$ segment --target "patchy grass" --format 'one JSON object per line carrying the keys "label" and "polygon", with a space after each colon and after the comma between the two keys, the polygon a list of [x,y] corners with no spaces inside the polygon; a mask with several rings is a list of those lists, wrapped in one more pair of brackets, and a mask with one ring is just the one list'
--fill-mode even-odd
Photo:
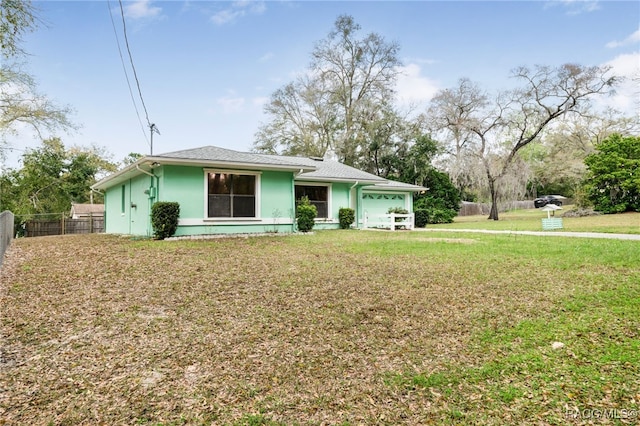
{"label": "patchy grass", "polygon": [[50,237],[15,240],[0,272],[0,424],[282,425],[361,424],[588,424],[599,409],[615,415],[594,420],[599,424],[634,424],[640,402],[640,250],[637,242],[587,239],[549,239],[512,235],[476,235],[460,239],[450,233],[392,232],[326,231],[309,235],[174,241],[133,240],[107,235]]}
{"label": "patchy grass", "polygon": [[[446,229],[477,229],[523,231],[542,231],[541,219],[547,217],[547,213],[536,209],[526,209],[500,213],[498,221],[487,220],[488,215],[460,216],[455,218],[453,223],[449,224],[427,225],[431,227]],[[594,232],[640,234],[640,213],[630,212],[621,214],[602,215],[582,217],[563,217],[563,231],[574,232]],[[564,211],[557,212],[556,217],[561,217],[563,212],[571,210],[574,206],[564,206]]]}

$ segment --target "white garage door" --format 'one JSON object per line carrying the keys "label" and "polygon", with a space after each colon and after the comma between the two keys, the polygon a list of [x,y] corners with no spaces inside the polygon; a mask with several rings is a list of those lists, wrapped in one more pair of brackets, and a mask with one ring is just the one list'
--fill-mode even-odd
{"label": "white garage door", "polygon": [[367,192],[363,194],[363,202],[362,200],[363,211],[367,213],[370,218],[386,214],[390,208],[406,208],[405,194],[380,193]]}

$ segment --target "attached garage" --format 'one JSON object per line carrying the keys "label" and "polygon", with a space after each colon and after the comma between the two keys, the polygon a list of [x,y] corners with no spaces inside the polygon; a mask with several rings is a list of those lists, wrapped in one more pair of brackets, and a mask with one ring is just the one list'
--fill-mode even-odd
{"label": "attached garage", "polygon": [[401,208],[410,211],[410,205],[408,204],[409,194],[382,192],[363,191],[362,200],[362,204],[363,212],[372,218],[387,214],[390,208]]}
{"label": "attached garage", "polygon": [[[362,215],[362,227],[389,227],[391,219],[388,213],[390,209],[395,209],[400,208],[412,213],[413,199],[413,193],[427,190],[425,188],[414,185],[392,181],[388,183],[363,187],[360,199]],[[413,223],[412,216],[409,220]]]}

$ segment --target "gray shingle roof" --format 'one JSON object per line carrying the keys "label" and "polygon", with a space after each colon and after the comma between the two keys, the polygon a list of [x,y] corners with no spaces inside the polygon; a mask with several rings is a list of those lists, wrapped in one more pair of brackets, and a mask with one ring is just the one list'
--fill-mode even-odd
{"label": "gray shingle roof", "polygon": [[280,158],[293,163],[302,164],[309,167],[315,167],[316,171],[305,172],[297,176],[297,179],[310,180],[339,180],[369,182],[385,182],[388,180],[346,165],[336,161],[304,157],[280,156],[261,154],[257,154],[265,157],[274,158]]}
{"label": "gray shingle roof", "polygon": [[267,156],[258,154],[243,152],[212,146],[203,146],[205,147],[176,151],[152,156],[154,157],[173,159],[178,159],[198,161],[207,161],[226,162],[234,164],[240,163],[245,164],[267,165],[274,166],[283,166],[288,167],[303,166],[303,164],[286,160],[278,156]]}
{"label": "gray shingle roof", "polygon": [[426,188],[388,180],[332,160],[318,159],[304,157],[284,156],[242,152],[214,146],[205,146],[203,147],[177,151],[144,157],[134,164],[108,177],[93,185],[92,188],[102,190],[134,175],[141,173],[139,166],[145,164],[149,165],[156,162],[171,164],[182,164],[187,163],[193,165],[200,163],[218,167],[239,167],[244,169],[263,168],[290,170],[295,172],[302,171],[302,173],[296,175],[296,180],[309,181],[327,181],[358,182],[362,184],[370,184],[369,188],[410,191],[420,191]]}

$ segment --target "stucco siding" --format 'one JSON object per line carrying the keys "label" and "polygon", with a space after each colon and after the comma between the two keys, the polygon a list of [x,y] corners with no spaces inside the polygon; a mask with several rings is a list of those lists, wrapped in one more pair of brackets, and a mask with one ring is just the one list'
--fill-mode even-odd
{"label": "stucco siding", "polygon": [[160,200],[170,202],[178,202],[180,206],[180,218],[203,218],[205,210],[205,173],[203,168],[199,167],[175,166],[163,166],[159,173],[161,177],[160,194]]}
{"label": "stucco siding", "polygon": [[293,173],[289,172],[284,172],[264,171],[261,177],[261,196],[260,201],[261,207],[260,218],[287,219],[292,220],[295,214],[294,209],[294,196],[292,183]]}
{"label": "stucco siding", "polygon": [[350,208],[350,190],[352,185],[344,183],[334,183],[332,186],[332,206],[331,218],[339,220],[339,210],[342,208]]}
{"label": "stucco siding", "polygon": [[118,233],[127,234],[129,233],[130,209],[125,207],[130,204],[130,190],[128,182],[107,189],[105,196],[105,233]]}
{"label": "stucco siding", "polygon": [[144,175],[133,178],[108,189],[105,194],[105,215],[106,219],[105,232],[110,233],[114,233],[140,235],[151,235],[150,218],[150,214],[151,202],[147,193],[151,183],[151,177]]}

